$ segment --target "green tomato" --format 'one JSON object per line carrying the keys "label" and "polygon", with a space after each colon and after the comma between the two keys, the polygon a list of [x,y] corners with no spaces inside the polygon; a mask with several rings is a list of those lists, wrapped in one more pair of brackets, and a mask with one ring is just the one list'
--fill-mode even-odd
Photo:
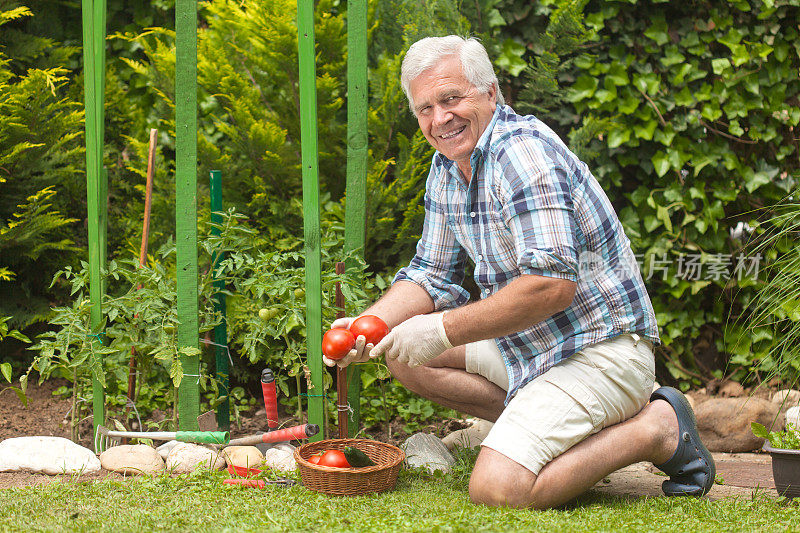
{"label": "green tomato", "polygon": [[305,290],[303,289],[296,289],[295,288],[294,293],[295,298],[300,299],[302,299],[305,295]]}
{"label": "green tomato", "polygon": [[276,317],[279,313],[279,309],[269,308],[263,308],[259,310],[259,316],[262,320],[266,322]]}

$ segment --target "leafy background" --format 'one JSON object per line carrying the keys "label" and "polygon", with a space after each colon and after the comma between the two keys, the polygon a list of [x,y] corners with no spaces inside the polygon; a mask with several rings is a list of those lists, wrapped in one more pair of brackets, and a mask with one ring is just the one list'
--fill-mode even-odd
{"label": "leafy background", "polygon": [[[399,65],[407,46],[421,36],[455,33],[479,36],[493,57],[507,101],[519,112],[534,113],[556,130],[588,164],[614,204],[641,263],[665,343],[657,352],[659,379],[688,389],[724,377],[755,385],[775,376],[787,383],[796,379],[796,366],[779,364],[798,349],[782,343],[781,319],[796,325],[795,294],[784,296],[775,319],[747,320],[770,265],[797,248],[796,232],[789,230],[767,247],[759,245],[775,226],[769,207],[797,192],[800,47],[798,1],[667,1],[383,0],[369,2],[369,143],[366,265],[350,279],[364,290],[350,301],[351,313],[379,294],[396,269],[409,260],[421,228],[423,187],[432,151],[418,131],[399,86]],[[225,209],[233,208],[237,225],[254,233],[229,250],[266,265],[272,257],[290,277],[252,275],[257,288],[231,277],[230,344],[235,361],[234,382],[247,388],[265,363],[287,369],[282,382],[290,394],[303,389],[304,339],[300,310],[302,232],[295,8],[294,1],[215,0],[201,4],[198,43],[199,177],[222,168]],[[72,308],[83,296],[62,276],[50,285],[54,274],[68,267],[78,272],[86,250],[80,11],[76,5],[43,0],[23,2],[0,0],[0,313],[8,327],[34,337],[61,329],[57,308]],[[148,130],[158,128],[159,136],[150,250],[169,245],[174,234],[174,3],[162,0],[146,10],[125,0],[110,0],[107,49],[105,165],[109,174],[109,257],[130,265],[139,248]],[[345,193],[346,81],[346,2],[321,0],[316,8],[319,151],[326,258],[336,257],[340,247]],[[388,419],[387,405],[412,405],[381,367],[364,372],[366,417]],[[0,358],[21,375],[36,357],[16,335],[0,343]],[[264,329],[254,320],[256,310],[282,306],[281,320]],[[736,275],[737,259],[761,256],[761,270]],[[152,254],[149,268],[175,268],[170,254]],[[127,294],[132,278],[108,281],[111,296]],[[208,220],[208,186],[199,184],[201,224]],[[106,372],[113,377],[126,358],[109,357]],[[405,420],[434,416],[422,402]],[[167,384],[170,373],[155,366],[152,374]],[[117,353],[128,353],[133,339],[115,344]],[[208,269],[210,244],[200,252]]]}

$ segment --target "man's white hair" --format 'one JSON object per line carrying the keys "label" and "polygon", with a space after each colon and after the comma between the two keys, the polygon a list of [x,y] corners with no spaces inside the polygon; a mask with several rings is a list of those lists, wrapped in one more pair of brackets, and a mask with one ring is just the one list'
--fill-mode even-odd
{"label": "man's white hair", "polygon": [[402,63],[401,70],[401,84],[409,102],[410,109],[414,112],[414,105],[410,90],[410,84],[414,79],[425,71],[433,67],[446,56],[457,55],[460,59],[463,73],[468,82],[475,86],[480,93],[487,94],[493,86],[496,90],[497,105],[504,105],[504,101],[493,66],[483,45],[476,39],[471,37],[466,39],[456,35],[451,35],[444,37],[428,37],[415,42],[409,49]]}

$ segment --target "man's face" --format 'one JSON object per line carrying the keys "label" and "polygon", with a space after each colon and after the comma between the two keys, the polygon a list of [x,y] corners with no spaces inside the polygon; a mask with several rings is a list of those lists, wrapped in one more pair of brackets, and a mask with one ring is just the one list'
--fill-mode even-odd
{"label": "man's face", "polygon": [[496,107],[496,92],[493,87],[488,93],[480,93],[476,87],[469,83],[463,75],[460,60],[455,54],[447,57],[434,67],[425,71],[410,82],[410,92],[421,131],[432,146],[446,157],[456,162],[465,174],[470,167],[470,157],[480,137],[490,122]]}

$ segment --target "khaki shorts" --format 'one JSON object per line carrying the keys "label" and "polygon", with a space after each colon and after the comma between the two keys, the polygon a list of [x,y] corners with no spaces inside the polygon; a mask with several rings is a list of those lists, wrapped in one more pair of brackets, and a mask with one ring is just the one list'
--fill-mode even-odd
{"label": "khaki shorts", "polygon": [[[634,416],[648,403],[654,382],[654,358],[651,343],[635,335],[626,334],[586,348],[556,365],[521,389],[508,404],[482,444],[502,454],[536,474],[550,461],[593,434],[608,426],[622,422]],[[509,389],[505,364],[494,340],[487,340],[466,345],[466,370],[485,377],[502,388]]]}

